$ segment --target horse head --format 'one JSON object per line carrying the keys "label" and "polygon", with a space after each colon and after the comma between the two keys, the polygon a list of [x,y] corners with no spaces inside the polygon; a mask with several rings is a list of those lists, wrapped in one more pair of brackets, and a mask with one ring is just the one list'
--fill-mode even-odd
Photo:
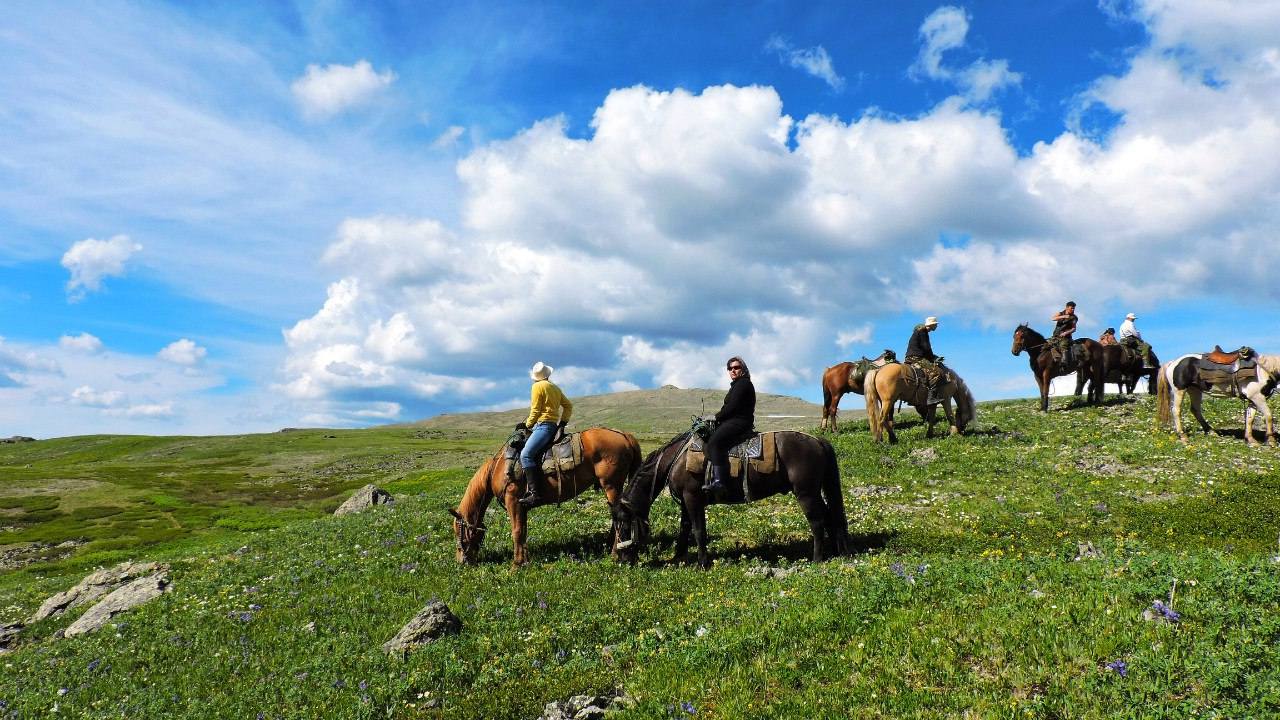
{"label": "horse head", "polygon": [[464,517],[457,509],[449,508],[448,512],[454,517],[453,526],[456,542],[456,559],[459,564],[475,564],[478,558],[478,554],[485,534],[486,528],[482,521],[473,522]]}
{"label": "horse head", "polygon": [[618,502],[611,509],[617,542],[615,549],[620,562],[634,563],[649,540],[649,530],[648,511],[654,495],[658,462],[670,444],[650,453],[629,480]]}
{"label": "horse head", "polygon": [[1025,347],[1025,332],[1028,328],[1028,323],[1023,323],[1018,326],[1013,333],[1013,342],[1011,352],[1015,356],[1020,354]]}

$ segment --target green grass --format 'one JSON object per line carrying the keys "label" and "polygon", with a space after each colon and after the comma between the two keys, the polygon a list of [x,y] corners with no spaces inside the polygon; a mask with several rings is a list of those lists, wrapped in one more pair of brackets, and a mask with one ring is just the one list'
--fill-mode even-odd
{"label": "green grass", "polygon": [[[131,523],[134,535],[162,527],[157,518],[222,511],[208,532],[117,547],[98,556],[172,561],[174,591],[87,638],[52,639],[72,618],[55,618],[28,629],[17,651],[0,657],[0,700],[20,717],[46,715],[101,717],[369,717],[530,718],[548,701],[621,687],[640,701],[624,718],[1274,717],[1280,708],[1280,563],[1276,562],[1280,451],[1248,449],[1239,437],[1240,406],[1228,401],[1208,403],[1210,422],[1238,434],[1180,444],[1152,423],[1153,402],[1111,400],[1099,408],[1056,403],[1049,414],[1036,413],[1031,400],[983,404],[975,434],[926,440],[922,424],[904,419],[896,447],[871,444],[863,420],[835,439],[856,553],[826,563],[809,563],[808,527],[789,495],[709,512],[716,564],[708,571],[667,564],[678,520],[670,498],[660,498],[653,513],[655,545],[637,567],[617,566],[606,553],[607,509],[599,493],[532,513],[530,566],[513,571],[506,515],[492,508],[481,565],[457,567],[446,506],[455,504],[473,466],[469,453],[491,450],[491,437],[414,437],[412,428],[350,432],[339,458],[324,454],[326,432],[298,442],[287,433],[206,446],[194,439],[86,440],[92,450],[67,445],[39,462],[75,456],[77,465],[123,467],[176,441],[188,443],[148,485],[138,477],[131,503],[85,502],[80,523]],[[203,463],[231,476],[271,477],[292,453],[326,458],[290,471],[308,486],[336,465],[371,469],[334,485],[292,489],[295,506],[262,507],[264,530],[249,508],[213,505],[176,478]],[[0,575],[0,621],[19,619],[81,575],[83,547],[71,558]],[[378,647],[431,598],[443,599],[463,620],[463,633],[395,660]],[[404,497],[393,508],[345,518],[309,517],[338,503],[342,491],[372,479]],[[1141,614],[1157,599],[1167,601],[1176,580],[1177,625],[1145,621]],[[0,489],[0,508],[28,509],[28,495]],[[38,462],[6,449],[0,467]],[[224,486],[228,493],[286,485],[250,485],[241,480]],[[764,564],[793,571],[781,579],[760,576]],[[1127,677],[1105,668],[1116,660],[1127,664]],[[387,460],[422,459],[420,468]]]}

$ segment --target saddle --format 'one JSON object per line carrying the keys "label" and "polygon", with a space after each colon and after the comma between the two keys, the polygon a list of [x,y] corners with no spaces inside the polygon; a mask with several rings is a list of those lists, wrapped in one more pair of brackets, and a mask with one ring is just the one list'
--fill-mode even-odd
{"label": "saddle", "polygon": [[[573,472],[582,462],[582,446],[580,433],[569,433],[561,440],[551,445],[542,455],[541,466],[545,477],[554,477]],[[523,478],[524,472],[518,461],[521,447],[508,443],[504,448],[503,455],[508,461],[508,476],[516,481]]]}
{"label": "saddle", "polygon": [[[730,477],[737,478],[742,477],[742,469],[745,461],[752,472],[760,474],[769,474],[777,471],[776,445],[773,431],[752,435],[729,450]],[[686,451],[686,469],[692,474],[701,474],[705,471],[706,462],[704,441],[695,434]]]}
{"label": "saddle", "polygon": [[1253,349],[1247,346],[1242,346],[1240,349],[1230,353],[1223,351],[1219,345],[1215,344],[1213,350],[1202,355],[1203,359],[1219,365],[1232,365],[1242,358],[1250,358],[1253,354]]}
{"label": "saddle", "polygon": [[[1246,346],[1233,353],[1224,353],[1215,345],[1215,351],[1204,355],[1198,360],[1194,360],[1198,384],[1201,389],[1211,395],[1232,397],[1241,395],[1241,388],[1257,378],[1257,360],[1251,349]],[[1229,362],[1218,362],[1211,358],[1232,358]]]}

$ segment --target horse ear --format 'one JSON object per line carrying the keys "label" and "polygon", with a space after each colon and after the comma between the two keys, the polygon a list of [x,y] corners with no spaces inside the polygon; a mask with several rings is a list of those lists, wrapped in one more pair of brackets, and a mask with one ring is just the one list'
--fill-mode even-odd
{"label": "horse ear", "polygon": [[464,521],[462,517],[457,510],[449,506],[446,511],[456,519],[460,521]]}

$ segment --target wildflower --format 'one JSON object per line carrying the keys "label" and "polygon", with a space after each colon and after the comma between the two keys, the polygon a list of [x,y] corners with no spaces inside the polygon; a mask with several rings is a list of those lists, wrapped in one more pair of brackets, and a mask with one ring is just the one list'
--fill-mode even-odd
{"label": "wildflower", "polygon": [[345,681],[341,679],[337,679],[332,683],[332,687],[336,689],[340,689],[345,687],[346,685]]}
{"label": "wildflower", "polygon": [[409,562],[401,565],[399,569],[403,572],[410,572],[414,571],[418,567],[418,563],[414,562]]}
{"label": "wildflower", "polygon": [[250,604],[248,609],[251,611],[257,611],[262,609],[262,606],[257,604]]}
{"label": "wildflower", "polygon": [[537,595],[537,605],[539,609],[546,610],[548,606],[544,598],[543,593],[539,592]]}
{"label": "wildflower", "polygon": [[904,564],[901,562],[895,562],[890,568],[892,572],[902,578],[906,578],[907,574],[906,573]]}
{"label": "wildflower", "polygon": [[90,671],[95,671],[102,661],[99,659],[94,659],[88,663],[87,669]]}
{"label": "wildflower", "polygon": [[1166,606],[1161,600],[1155,600],[1150,608],[1166,620],[1170,622],[1178,622],[1180,619],[1180,614],[1175,611],[1170,607]]}
{"label": "wildflower", "polygon": [[363,691],[368,689],[368,684],[366,680],[361,680],[358,685],[359,690]]}
{"label": "wildflower", "polygon": [[1122,660],[1116,660],[1105,665],[1106,669],[1117,673],[1122,677],[1127,677],[1127,664]]}
{"label": "wildflower", "polygon": [[690,702],[686,701],[682,701],[680,705],[680,709],[684,712],[690,715],[696,714],[696,709],[694,705]]}

